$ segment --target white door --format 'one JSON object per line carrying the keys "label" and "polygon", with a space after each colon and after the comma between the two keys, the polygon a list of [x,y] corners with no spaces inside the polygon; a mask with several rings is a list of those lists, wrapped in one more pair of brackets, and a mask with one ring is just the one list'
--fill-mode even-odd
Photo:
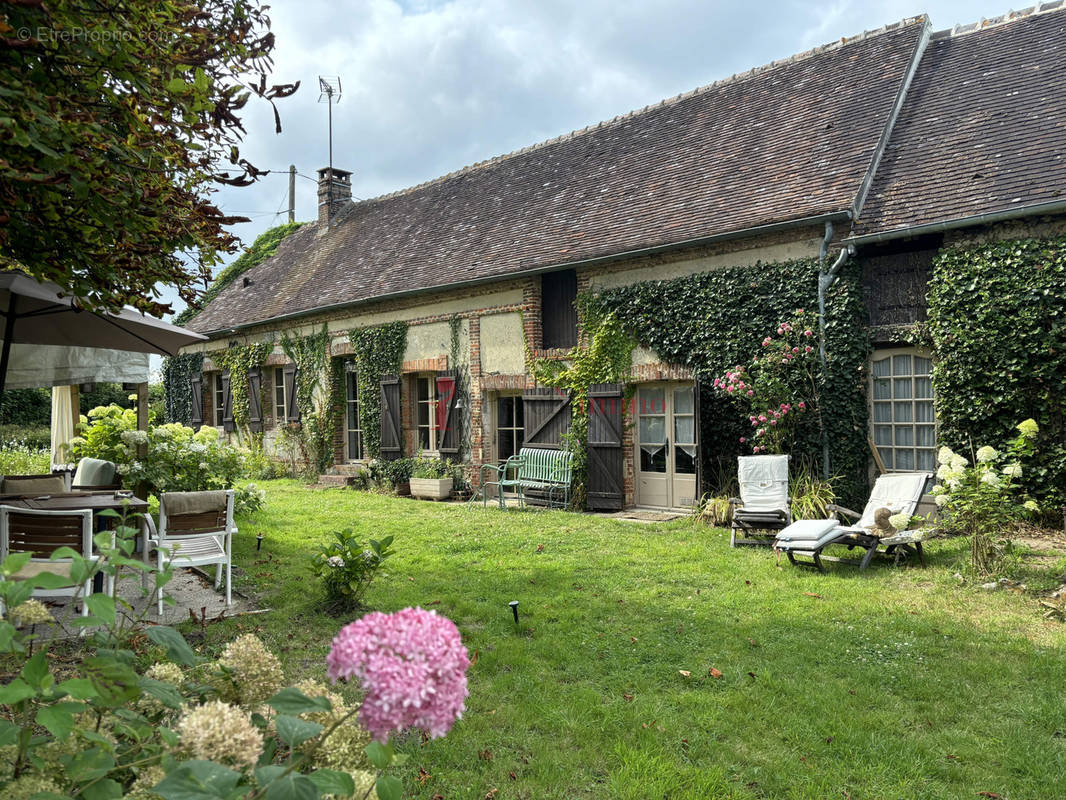
{"label": "white door", "polygon": [[636,500],[638,505],[667,508],[683,508],[692,506],[695,501],[697,457],[694,388],[690,385],[673,383],[645,385],[638,389],[636,400]]}

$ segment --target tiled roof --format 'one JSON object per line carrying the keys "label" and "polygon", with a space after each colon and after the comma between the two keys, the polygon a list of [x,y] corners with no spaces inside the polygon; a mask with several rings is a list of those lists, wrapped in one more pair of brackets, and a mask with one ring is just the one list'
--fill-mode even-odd
{"label": "tiled roof", "polygon": [[762,67],[616,119],[464,170],[392,195],[352,204],[320,236],[320,225],[308,225],[287,237],[274,256],[248,273],[249,287],[238,280],[220,293],[187,327],[206,333],[320,308],[480,279],[510,276],[558,265],[851,209],[927,24],[923,16]]}
{"label": "tiled roof", "polygon": [[1061,1],[1014,15],[933,35],[919,65],[854,231],[858,235],[880,233],[1066,199],[1066,12]]}

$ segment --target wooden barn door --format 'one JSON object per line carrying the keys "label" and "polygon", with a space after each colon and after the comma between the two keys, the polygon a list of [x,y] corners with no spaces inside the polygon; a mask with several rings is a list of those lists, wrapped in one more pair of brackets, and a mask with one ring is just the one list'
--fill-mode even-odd
{"label": "wooden barn door", "polygon": [[622,428],[623,420],[624,387],[620,384],[593,384],[589,390],[588,466],[587,505],[590,510],[621,510],[624,504]]}
{"label": "wooden barn door", "polygon": [[387,460],[400,458],[402,454],[401,395],[399,376],[391,375],[382,377],[380,382],[381,392],[380,449],[380,457]]}
{"label": "wooden barn door", "polygon": [[526,389],[523,395],[525,432],[523,447],[558,449],[566,449],[562,436],[569,431],[571,424],[571,408],[569,395],[553,388]]}

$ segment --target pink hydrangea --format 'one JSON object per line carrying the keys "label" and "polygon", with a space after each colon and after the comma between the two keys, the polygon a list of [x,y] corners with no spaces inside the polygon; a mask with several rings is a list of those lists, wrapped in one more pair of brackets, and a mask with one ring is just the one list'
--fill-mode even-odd
{"label": "pink hydrangea", "polygon": [[443,737],[463,712],[468,694],[466,674],[470,661],[455,624],[447,618],[419,608],[407,608],[392,614],[373,612],[346,626],[335,637],[327,660],[327,673],[331,680],[358,678],[367,693],[358,716],[377,741],[387,741],[390,734],[411,727],[422,728],[432,738]]}

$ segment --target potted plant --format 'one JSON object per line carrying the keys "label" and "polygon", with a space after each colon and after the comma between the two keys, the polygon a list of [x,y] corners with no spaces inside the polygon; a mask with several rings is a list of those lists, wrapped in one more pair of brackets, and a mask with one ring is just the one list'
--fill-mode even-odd
{"label": "potted plant", "polygon": [[410,489],[412,496],[424,499],[442,500],[450,497],[454,483],[454,468],[450,461],[437,458],[425,458],[420,455],[414,462],[410,480]]}

